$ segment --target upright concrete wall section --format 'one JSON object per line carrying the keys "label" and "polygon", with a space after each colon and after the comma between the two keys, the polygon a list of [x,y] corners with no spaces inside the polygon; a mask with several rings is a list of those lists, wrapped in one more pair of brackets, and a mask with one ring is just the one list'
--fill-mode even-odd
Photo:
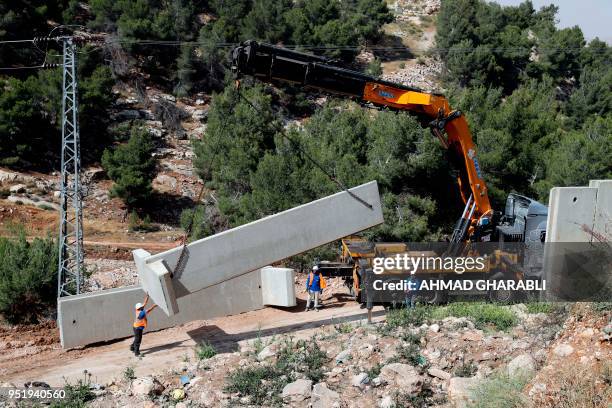
{"label": "upright concrete wall section", "polygon": [[[132,325],[134,318],[134,304],[143,301],[145,293],[139,285],[122,288],[106,290],[61,298],[58,302],[58,321],[61,343],[64,348],[69,348],[126,337],[132,335]],[[261,271],[255,271],[178,299],[179,313],[169,317],[159,310],[152,312],[147,330],[157,330],[196,320],[231,315],[262,308],[263,304],[261,286]]]}
{"label": "upright concrete wall section", "polygon": [[596,236],[592,240],[602,239],[612,240],[612,180],[591,180],[589,186],[597,188],[597,197],[593,225],[593,230]]}
{"label": "upright concrete wall section", "polygon": [[175,248],[144,259],[136,260],[138,271],[143,287],[166,313],[171,315],[180,311],[181,303],[175,304],[171,292],[178,299],[234,277],[244,274],[289,257],[383,223],[383,217],[377,183],[373,181],[350,189],[353,194],[370,204],[371,209],[344,191],[194,242],[188,245],[186,250],[187,262],[183,270],[178,270],[170,280],[152,268],[153,264],[166,266],[168,276],[173,271],[181,253],[181,248]]}
{"label": "upright concrete wall section", "polygon": [[550,190],[549,205],[549,213],[547,221],[546,242],[590,242],[590,235],[583,230],[583,226],[593,229],[593,225],[598,189],[593,187],[556,187]]}
{"label": "upright concrete wall section", "polygon": [[261,286],[263,305],[270,305],[288,307],[296,306],[295,281],[295,270],[288,268],[280,268],[268,266],[261,269]]}

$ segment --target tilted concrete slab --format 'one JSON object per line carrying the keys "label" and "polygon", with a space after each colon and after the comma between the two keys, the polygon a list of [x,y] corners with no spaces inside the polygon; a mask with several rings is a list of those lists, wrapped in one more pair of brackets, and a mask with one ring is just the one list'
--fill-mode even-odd
{"label": "tilted concrete slab", "polygon": [[[134,318],[134,304],[143,301],[145,293],[139,285],[124,288],[112,289],[72,296],[63,297],[58,300],[58,322],[62,347],[70,348],[127,337],[133,335],[132,326]],[[215,318],[263,308],[261,285],[261,274],[259,270],[241,276],[178,299],[179,313],[169,317],[159,310],[152,312],[149,318],[147,331],[163,329],[195,320]]]}
{"label": "tilted concrete slab", "polygon": [[[163,310],[170,315],[177,312],[172,299],[166,298],[173,292],[177,299],[232,278],[369,228],[380,224],[384,221],[376,180],[350,189],[353,194],[370,204],[371,209],[345,191],[335,194],[191,243],[186,248],[187,261],[184,268],[180,270],[169,280],[150,268],[152,264],[161,262],[170,270],[174,270],[182,250],[180,247],[169,250],[137,262],[138,271],[143,287]],[[177,304],[180,312],[181,302]]]}

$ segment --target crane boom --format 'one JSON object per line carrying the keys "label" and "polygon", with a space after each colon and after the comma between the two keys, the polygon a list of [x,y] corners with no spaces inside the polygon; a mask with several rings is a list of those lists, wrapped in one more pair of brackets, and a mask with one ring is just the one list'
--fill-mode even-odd
{"label": "crane boom", "polygon": [[425,92],[419,89],[378,79],[360,72],[347,69],[332,65],[326,58],[253,41],[246,41],[232,51],[232,68],[238,77],[248,75],[269,83],[286,82],[305,87],[355,99],[362,102],[412,113],[428,123],[433,133],[451,153],[451,160],[457,165],[459,172],[458,182],[465,210],[455,229],[452,240],[459,241],[469,237],[474,237],[479,227],[490,224],[493,213],[488,197],[487,190],[476,155],[476,149],[466,120],[460,111],[451,110],[448,101],[443,95]]}

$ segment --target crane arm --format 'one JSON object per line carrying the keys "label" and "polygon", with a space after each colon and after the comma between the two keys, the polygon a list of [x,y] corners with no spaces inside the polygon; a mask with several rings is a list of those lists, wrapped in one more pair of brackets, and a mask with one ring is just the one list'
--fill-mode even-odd
{"label": "crane arm", "polygon": [[232,51],[232,69],[239,76],[248,75],[267,82],[284,82],[355,99],[361,102],[410,112],[428,123],[434,133],[451,154],[451,160],[455,162],[459,170],[458,181],[463,201],[466,207],[462,218],[466,223],[461,239],[466,235],[471,235],[475,226],[491,222],[492,212],[485,182],[482,176],[476,154],[476,149],[465,117],[458,111],[451,110],[448,101],[443,95],[424,92],[418,88],[410,87],[378,79],[359,72],[334,66],[325,58],[253,41],[247,41]]}

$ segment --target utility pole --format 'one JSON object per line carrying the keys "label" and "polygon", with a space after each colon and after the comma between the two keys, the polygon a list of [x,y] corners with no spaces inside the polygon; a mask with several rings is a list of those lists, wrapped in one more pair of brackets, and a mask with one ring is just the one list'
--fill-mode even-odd
{"label": "utility pole", "polygon": [[58,292],[58,297],[80,293],[83,285],[83,270],[84,266],[82,201],[83,195],[80,177],[81,164],[79,127],[78,122],[78,92],[76,66],[76,45],[72,36],[56,38],[63,43],[63,64],[62,121],[61,174],[61,211],[59,241]]}

